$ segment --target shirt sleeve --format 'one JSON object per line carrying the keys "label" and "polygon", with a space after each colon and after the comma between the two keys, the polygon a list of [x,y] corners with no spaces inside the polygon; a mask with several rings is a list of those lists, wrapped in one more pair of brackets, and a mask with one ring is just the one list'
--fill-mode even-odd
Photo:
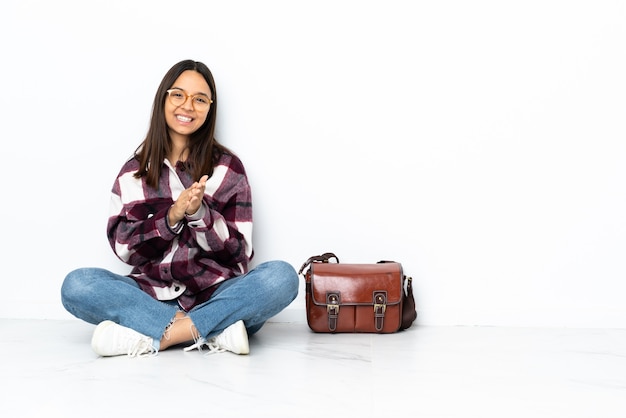
{"label": "shirt sleeve", "polygon": [[186,216],[187,227],[181,232],[181,245],[185,244],[186,238],[197,244],[201,256],[212,254],[216,258],[229,265],[239,265],[242,273],[246,271],[249,262],[253,255],[252,242],[252,209],[250,185],[243,167],[236,159],[234,164],[216,166],[213,174],[207,182],[202,205],[196,213]]}
{"label": "shirt sleeve", "polygon": [[171,199],[147,199],[143,192],[145,188],[141,179],[135,179],[132,172],[126,172],[119,175],[114,184],[111,196],[107,234],[109,242],[114,252],[121,261],[133,266],[139,266],[155,260],[161,259],[171,246],[171,242],[177,237],[176,230],[168,226],[167,213],[172,203]]}

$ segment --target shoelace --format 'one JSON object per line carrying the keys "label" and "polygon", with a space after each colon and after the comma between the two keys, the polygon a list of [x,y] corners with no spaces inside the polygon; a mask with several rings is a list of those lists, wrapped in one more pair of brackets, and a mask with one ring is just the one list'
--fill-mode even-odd
{"label": "shoelace", "polygon": [[201,352],[203,351],[203,346],[206,346],[209,350],[207,354],[220,353],[226,351],[225,349],[221,347],[216,343],[216,337],[207,340],[203,337],[198,337],[200,338],[196,339],[194,344],[183,349],[186,352],[196,349]]}
{"label": "shoelace", "polygon": [[158,351],[154,348],[150,342],[143,339],[140,339],[134,344],[130,346],[127,353],[129,357],[134,357],[153,356],[157,355]]}

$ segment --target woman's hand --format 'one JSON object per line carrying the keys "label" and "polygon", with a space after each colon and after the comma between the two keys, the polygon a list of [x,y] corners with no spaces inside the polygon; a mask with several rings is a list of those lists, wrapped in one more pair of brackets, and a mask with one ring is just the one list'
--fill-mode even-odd
{"label": "woman's hand", "polygon": [[208,176],[204,174],[199,181],[195,182],[187,189],[182,192],[170,209],[168,215],[168,221],[171,227],[173,226],[184,218],[185,215],[192,215],[197,212],[201,205],[205,189]]}

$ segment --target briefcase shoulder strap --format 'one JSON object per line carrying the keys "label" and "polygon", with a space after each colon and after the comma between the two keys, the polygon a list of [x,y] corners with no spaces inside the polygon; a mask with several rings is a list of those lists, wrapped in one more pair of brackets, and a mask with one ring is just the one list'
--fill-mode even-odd
{"label": "briefcase shoulder strap", "polygon": [[329,252],[319,255],[311,256],[301,267],[298,274],[302,274],[305,269],[311,264],[315,262],[319,262],[326,263],[330,262],[330,260],[334,258],[336,263],[340,263],[338,258],[335,254],[331,252]]}

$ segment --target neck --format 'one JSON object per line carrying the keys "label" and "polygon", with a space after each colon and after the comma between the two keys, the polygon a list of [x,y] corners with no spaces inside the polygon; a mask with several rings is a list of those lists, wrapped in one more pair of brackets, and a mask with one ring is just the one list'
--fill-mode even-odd
{"label": "neck", "polygon": [[188,136],[170,135],[172,148],[170,152],[167,157],[170,162],[175,165],[178,161],[185,161],[188,156],[188,152],[189,152],[187,147],[188,143]]}

